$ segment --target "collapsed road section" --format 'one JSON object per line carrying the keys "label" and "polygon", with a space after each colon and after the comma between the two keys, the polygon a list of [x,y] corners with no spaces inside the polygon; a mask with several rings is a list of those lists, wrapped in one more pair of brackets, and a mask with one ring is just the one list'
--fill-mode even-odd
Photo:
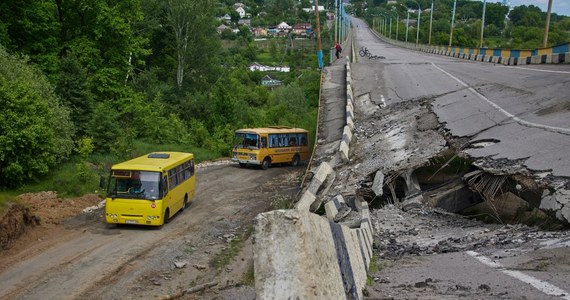
{"label": "collapsed road section", "polygon": [[[531,226],[505,227],[506,223],[522,223],[560,229],[568,225],[568,183],[561,168],[531,168],[532,162],[528,156],[477,154],[480,149],[497,151],[496,145],[511,147],[515,140],[491,135],[489,129],[516,124],[529,126],[507,116],[496,116],[492,109],[475,108],[475,113],[463,104],[464,111],[473,113],[473,118],[450,113],[461,105],[457,99],[474,97],[485,102],[475,90],[461,88],[458,84],[437,95],[391,89],[393,97],[383,95],[381,90],[386,66],[374,62],[372,66],[362,63],[348,63],[345,69],[338,64],[324,69],[317,147],[309,169],[304,191],[294,210],[259,215],[256,228],[255,271],[257,296],[278,295],[313,298],[339,297],[343,292],[348,299],[360,299],[376,291],[374,283],[391,283],[387,279],[367,277],[368,286],[363,284],[362,270],[374,275],[379,264],[376,259],[398,258],[404,255],[425,255],[469,250],[474,258],[482,248],[511,245],[548,238],[559,239],[555,244],[564,245],[567,233],[548,234]],[[372,233],[374,254],[367,259],[367,242],[335,235],[333,223],[344,227],[336,232],[354,229]],[[451,224],[440,238],[429,232],[423,232],[418,228],[446,228],[441,222]],[[493,296],[493,288],[481,283],[472,295]],[[499,224],[492,228],[472,218],[461,220],[456,211]],[[416,286],[424,290],[412,295],[420,295],[434,285],[430,277]],[[466,295],[464,286],[456,283],[455,288],[445,288],[455,296]],[[425,222],[414,231],[412,222],[404,222],[407,217]],[[490,120],[492,125],[477,122],[481,117]],[[348,253],[352,245],[354,253],[360,247],[360,255]],[[476,227],[473,232],[456,229]],[[433,71],[435,64],[422,64]],[[538,292],[521,289],[523,294]],[[346,90],[341,92],[344,77]],[[371,228],[361,227],[369,221]],[[399,229],[386,229],[401,224]],[[385,215],[395,216],[393,221]]]}

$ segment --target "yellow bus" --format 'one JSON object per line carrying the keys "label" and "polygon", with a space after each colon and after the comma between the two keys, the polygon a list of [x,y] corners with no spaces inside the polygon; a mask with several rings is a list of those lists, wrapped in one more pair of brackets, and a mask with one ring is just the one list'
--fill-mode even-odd
{"label": "yellow bus", "polygon": [[179,211],[184,210],[193,199],[195,192],[195,167],[193,154],[178,152],[154,152],[115,165],[111,168],[111,172],[107,184],[107,192],[105,208],[105,221],[110,224],[132,224],[158,226],[168,223],[171,217]]}
{"label": "yellow bus", "polygon": [[236,131],[233,142],[232,161],[238,162],[241,167],[252,165],[260,166],[264,170],[268,168],[273,164],[282,163],[288,163],[294,166],[298,165],[303,161],[307,161],[310,159],[309,136],[307,130],[299,128],[294,128],[283,126],[271,126],[264,128],[254,128],[240,129]]}

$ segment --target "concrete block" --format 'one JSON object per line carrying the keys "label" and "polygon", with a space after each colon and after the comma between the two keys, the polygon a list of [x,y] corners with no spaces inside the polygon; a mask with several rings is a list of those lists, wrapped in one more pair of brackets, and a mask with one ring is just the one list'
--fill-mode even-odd
{"label": "concrete block", "polygon": [[531,56],[531,64],[540,64],[541,62],[541,56]]}
{"label": "concrete block", "polygon": [[347,124],[352,132],[353,128],[354,130],[354,123],[352,117],[348,118],[347,116]]}
{"label": "concrete block", "polygon": [[343,140],[340,144],[339,151],[341,155],[341,158],[343,162],[348,162],[349,160],[349,147],[347,143]]}
{"label": "concrete block", "polygon": [[[346,299],[345,285],[338,259],[337,244],[342,242],[337,240],[328,221],[320,216],[295,210],[278,210],[258,215],[255,220],[254,265],[255,289],[256,299]],[[342,268],[347,268],[345,263]],[[352,285],[356,288],[356,282]]]}
{"label": "concrete block", "polygon": [[325,209],[326,215],[328,220],[333,221],[336,216],[338,213],[338,211],[343,203],[345,203],[344,199],[342,195],[338,195],[334,197],[329,201],[325,203]]}
{"label": "concrete block", "polygon": [[310,192],[306,191],[302,195],[301,199],[295,204],[295,209],[303,211],[309,211],[311,204],[316,201],[316,196]]}
{"label": "concrete block", "polygon": [[351,143],[352,139],[352,133],[348,125],[345,125],[343,131],[343,136],[342,140],[349,144]]}
{"label": "concrete block", "polygon": [[551,63],[556,64],[560,63],[560,54],[552,54],[551,57]]}

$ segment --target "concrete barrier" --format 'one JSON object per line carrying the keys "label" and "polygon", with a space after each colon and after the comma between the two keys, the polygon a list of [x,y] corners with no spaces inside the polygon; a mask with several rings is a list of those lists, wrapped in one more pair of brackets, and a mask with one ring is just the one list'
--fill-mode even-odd
{"label": "concrete barrier", "polygon": [[[366,286],[368,268],[372,258],[373,233],[367,203],[354,198],[351,203],[346,203],[342,195],[337,195],[331,200],[325,203],[326,218],[310,212],[311,206],[321,201],[317,195],[323,191],[323,186],[334,181],[335,174],[332,166],[325,162],[321,162],[293,210],[279,210],[261,214],[256,217],[254,228],[254,270],[256,299],[363,299],[362,291]],[[349,160],[349,148],[353,137],[354,99],[351,83],[351,67],[347,63],[346,120],[339,150],[342,160]],[[358,211],[360,219],[343,221],[347,209]],[[342,205],[343,214],[339,214]]]}

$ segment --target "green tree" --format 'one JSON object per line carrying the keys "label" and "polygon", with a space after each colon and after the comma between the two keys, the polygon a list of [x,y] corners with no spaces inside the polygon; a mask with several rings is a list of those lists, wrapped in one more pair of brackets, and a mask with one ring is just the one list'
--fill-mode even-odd
{"label": "green tree", "polygon": [[7,53],[4,48],[0,46],[0,99],[3,103],[0,107],[0,114],[4,117],[0,118],[0,182],[3,187],[15,187],[37,179],[48,172],[50,168],[68,157],[73,148],[72,136],[73,131],[68,112],[60,103],[51,86],[43,74],[33,67],[27,65],[27,61],[15,57]]}
{"label": "green tree", "polygon": [[188,82],[189,86],[205,86],[215,78],[218,72],[218,55],[220,47],[220,43],[218,35],[215,30],[215,19],[213,13],[213,0],[169,0],[167,6],[168,17],[167,19],[174,35],[175,47],[174,57],[176,58],[176,82],[179,88],[182,88],[184,81]]}

